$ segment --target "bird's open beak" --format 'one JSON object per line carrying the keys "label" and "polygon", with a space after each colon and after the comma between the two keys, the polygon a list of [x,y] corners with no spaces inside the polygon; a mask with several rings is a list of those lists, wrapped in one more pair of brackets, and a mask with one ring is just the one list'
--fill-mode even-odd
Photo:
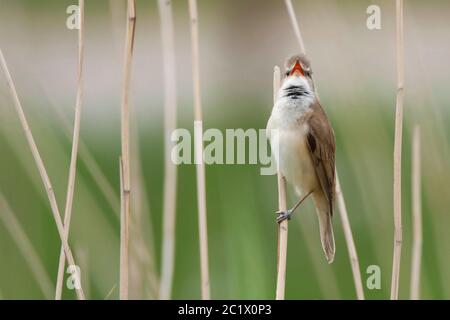
{"label": "bird's open beak", "polygon": [[290,73],[290,76],[292,76],[292,75],[300,77],[300,76],[304,76],[304,72],[298,60],[297,60],[295,64]]}

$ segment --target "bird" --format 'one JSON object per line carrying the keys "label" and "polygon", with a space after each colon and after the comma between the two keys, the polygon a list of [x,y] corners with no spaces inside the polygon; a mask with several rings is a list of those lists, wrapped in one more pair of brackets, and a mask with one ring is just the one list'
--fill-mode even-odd
{"label": "bird", "polygon": [[285,73],[267,124],[266,133],[279,171],[286,180],[294,189],[300,200],[290,209],[283,212],[277,211],[276,221],[280,223],[286,219],[290,219],[295,210],[311,195],[313,199],[318,218],[321,243],[328,263],[332,263],[335,255],[335,245],[332,222],[332,218],[334,210],[335,190],[335,153],[336,147],[334,131],[328,118],[318,99],[315,89],[310,62],[305,54],[294,54],[285,61]]}

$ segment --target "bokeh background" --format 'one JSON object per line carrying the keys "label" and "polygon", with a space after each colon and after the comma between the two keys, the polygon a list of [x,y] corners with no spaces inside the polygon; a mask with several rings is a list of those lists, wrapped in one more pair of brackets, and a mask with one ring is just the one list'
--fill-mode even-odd
{"label": "bokeh background", "polygon": [[[395,2],[386,0],[360,1],[295,1],[294,3],[322,102],[333,124],[337,140],[337,164],[365,284],[367,266],[378,265],[381,269],[381,290],[364,290],[368,299],[389,299],[394,232],[392,194],[395,86]],[[126,15],[125,1],[86,0],[85,93],[81,124],[81,144],[70,241],[81,269],[84,289],[90,299],[118,299],[119,263],[119,207],[120,95]],[[427,299],[450,299],[450,173],[449,112],[450,54],[450,1],[406,0],[405,5],[405,25],[406,71],[403,148],[403,226],[404,238],[400,280],[400,298],[408,298],[411,261],[411,134],[414,124],[420,124],[422,132],[423,206],[423,246],[421,297]],[[272,69],[298,48],[283,1],[226,1],[198,0],[199,14],[202,97],[205,128],[265,128],[272,107]],[[77,32],[66,28],[66,8],[77,1],[2,0],[0,4],[0,46],[8,63],[22,103],[54,187],[60,208],[64,208],[76,90]],[[277,207],[276,176],[260,176],[260,165],[215,165],[206,167],[209,255],[212,299],[271,299],[275,296],[277,231],[274,212]],[[163,94],[161,41],[157,1],[137,0],[137,28],[132,80],[133,180],[132,277],[131,298],[157,299],[161,245],[163,162]],[[0,73],[0,190],[8,202],[17,224],[3,218],[0,222],[0,297],[6,299],[53,298],[59,256],[60,242],[43,186],[16,114],[4,75]],[[356,295],[339,213],[335,215],[334,225],[337,248],[335,262],[328,266],[322,252],[314,209],[310,200],[290,222],[287,273],[286,299],[354,299]],[[173,299],[200,299],[200,286],[195,165],[180,165],[177,193],[176,255]],[[193,105],[189,24],[187,1],[174,0],[178,98],[178,126],[193,131]],[[382,29],[371,31],[366,28],[366,8],[372,4],[380,5]],[[31,256],[35,250],[43,291],[26,256]],[[22,252],[16,242],[20,228],[32,244]],[[75,292],[65,289],[62,298],[75,299]],[[296,200],[291,192],[288,203]]]}

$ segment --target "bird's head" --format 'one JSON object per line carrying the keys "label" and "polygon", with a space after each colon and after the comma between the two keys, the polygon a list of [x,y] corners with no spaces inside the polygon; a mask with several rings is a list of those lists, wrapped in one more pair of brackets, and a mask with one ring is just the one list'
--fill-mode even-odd
{"label": "bird's head", "polygon": [[302,94],[304,91],[305,96],[314,96],[314,85],[312,77],[312,71],[310,66],[310,62],[304,54],[296,54],[288,58],[285,63],[285,74],[281,90],[285,92],[284,96],[289,96],[293,98],[302,98]]}
{"label": "bird's head", "polygon": [[285,78],[296,77],[305,77],[308,82],[312,83],[312,72],[310,62],[305,54],[296,54],[289,57],[285,62]]}

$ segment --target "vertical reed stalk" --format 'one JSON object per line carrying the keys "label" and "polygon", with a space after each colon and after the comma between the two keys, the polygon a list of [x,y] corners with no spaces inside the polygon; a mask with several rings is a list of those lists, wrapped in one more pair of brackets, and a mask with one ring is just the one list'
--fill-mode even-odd
{"label": "vertical reed stalk", "polygon": [[[284,300],[285,296],[286,265],[287,256],[288,234],[288,220],[286,219],[281,222],[278,227],[278,251],[277,274],[276,300]],[[279,211],[287,211],[286,194],[286,182],[284,177],[278,169],[277,175],[278,185],[278,195]],[[276,101],[277,97],[280,86],[281,80],[280,68],[277,66],[274,67],[273,82],[273,94],[274,104]]]}
{"label": "vertical reed stalk", "polygon": [[412,266],[411,274],[410,293],[410,300],[420,300],[420,273],[421,267],[422,245],[422,219],[421,186],[421,139],[420,126],[415,124],[412,145],[412,188],[413,230]]}
{"label": "vertical reed stalk", "polygon": [[120,286],[119,297],[122,301],[128,299],[129,272],[129,266],[128,259],[129,255],[128,244],[129,236],[128,232],[129,230],[126,217],[125,205],[126,205],[124,200],[126,193],[124,189],[124,178],[123,161],[121,157],[119,158],[120,174],[120,204],[121,202],[120,211],[120,272]]}
{"label": "vertical reed stalk", "polygon": [[129,100],[133,49],[134,45],[135,29],[136,17],[135,0],[128,0],[127,13],[127,24],[124,59],[124,76],[122,90],[121,117],[121,177],[122,181],[121,196],[121,236],[120,240],[121,244],[120,249],[120,300],[128,300],[128,288],[129,276],[128,272],[129,264],[129,232],[130,210],[130,109]]}
{"label": "vertical reed stalk", "polygon": [[[336,190],[337,202],[343,226],[350,261],[352,268],[353,278],[354,280],[358,300],[364,300],[364,294],[361,275],[359,266],[359,262],[349,220],[348,217],[345,201],[336,170]],[[305,53],[305,47],[293,6],[291,0],[285,0],[285,2],[292,25],[299,44],[300,53]],[[319,97],[317,91],[317,86],[316,89],[316,96]]]}
{"label": "vertical reed stalk", "polygon": [[[78,63],[77,88],[74,123],[71,156],[67,189],[65,210],[64,215],[64,226],[67,239],[69,235],[71,217],[76,175],[78,150],[80,129],[81,114],[83,91],[83,70],[84,38],[84,0],[79,0],[79,19],[78,42]],[[62,291],[65,269],[65,256],[63,247],[61,246],[56,286],[55,299],[60,300],[62,295]]]}
{"label": "vertical reed stalk", "polygon": [[53,285],[47,272],[33,245],[7,202],[3,194],[0,191],[0,217],[9,233],[19,249],[31,270],[38,284],[46,299],[50,299],[53,294]]}
{"label": "vertical reed stalk", "polygon": [[165,105],[164,109],[165,125],[165,151],[164,155],[165,159],[164,192],[163,213],[163,234],[162,253],[161,278],[159,298],[166,300],[171,298],[174,264],[175,238],[176,205],[177,169],[171,158],[171,153],[174,143],[171,139],[172,132],[176,129],[176,79],[175,56],[174,33],[172,9],[170,0],[159,0],[158,3],[161,22],[161,34],[163,49],[164,71]]}
{"label": "vertical reed stalk", "polygon": [[[130,174],[132,195],[130,195],[130,205],[133,210],[129,223],[130,242],[129,255],[129,270],[130,274],[129,285],[129,289],[132,293],[129,298],[134,299],[138,298],[153,299],[158,296],[159,276],[156,269],[155,262],[154,244],[152,222],[147,199],[143,196],[146,194],[142,173],[139,142],[138,127],[136,112],[132,112],[130,119],[131,123],[136,123],[131,132],[130,139],[130,147],[131,167]],[[115,48],[121,47],[118,40],[121,39],[121,33],[120,22],[124,7],[128,4],[124,1],[109,0],[110,15],[111,21],[111,30],[113,34]],[[145,231],[149,232],[149,237],[144,237]],[[114,211],[118,212],[119,205],[114,207]],[[148,218],[150,221],[143,221],[143,217]]]}
{"label": "vertical reed stalk", "polygon": [[[6,78],[7,84],[13,99],[14,105],[16,110],[28,143],[45,188],[51,208],[51,209],[62,244],[69,265],[76,265],[73,256],[72,252],[69,246],[65,230],[61,218],[53,188],[43,161],[41,157],[25,115],[21,104],[12,78],[8,68],[1,49],[0,50],[0,63]],[[81,284],[76,290],[77,298],[83,300],[85,299]]]}
{"label": "vertical reed stalk", "polygon": [[394,237],[393,263],[391,285],[391,300],[398,300],[398,292],[400,272],[400,268],[402,244],[402,224],[401,201],[401,166],[402,144],[403,110],[404,84],[404,57],[403,22],[403,0],[396,0],[396,33],[397,77],[396,115],[395,120],[394,164],[393,192],[394,212],[394,226],[395,230]]}
{"label": "vertical reed stalk", "polygon": [[210,299],[210,285],[209,278],[208,255],[207,230],[206,194],[205,177],[205,166],[203,160],[203,139],[202,141],[203,132],[200,78],[199,59],[198,14],[197,9],[197,0],[189,0],[190,23],[191,31],[192,65],[194,93],[194,112],[195,116],[194,131],[194,151],[196,167],[197,181],[197,186],[199,229],[201,277],[201,296],[204,301]]}

